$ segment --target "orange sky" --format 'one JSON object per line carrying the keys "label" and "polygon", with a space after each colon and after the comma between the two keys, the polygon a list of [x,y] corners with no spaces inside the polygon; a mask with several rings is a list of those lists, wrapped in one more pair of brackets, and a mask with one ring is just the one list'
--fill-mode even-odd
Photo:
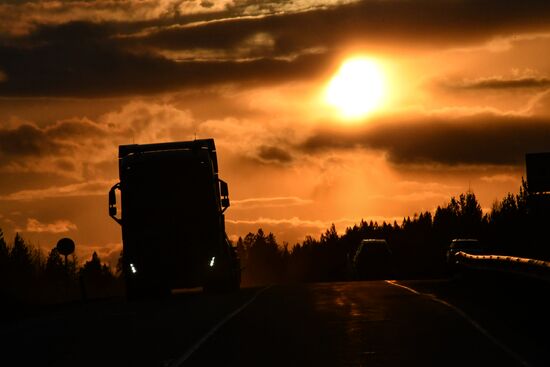
{"label": "orange sky", "polygon": [[[438,0],[340,1],[125,1],[9,2],[0,5],[0,41],[0,226],[10,238],[16,230],[46,251],[66,235],[76,240],[78,256],[85,258],[96,249],[105,260],[114,261],[121,247],[120,227],[107,216],[106,190],[117,181],[117,145],[213,137],[218,147],[221,177],[229,183],[232,206],[227,212],[228,232],[233,237],[261,228],[292,244],[309,234],[317,236],[333,222],[340,231],[362,219],[393,220],[444,204],[451,197],[472,188],[486,209],[509,192],[517,192],[524,172],[524,152],[550,151],[550,4],[546,1],[442,1]],[[353,57],[364,57],[376,63],[383,79],[383,96],[370,113],[355,119],[345,119],[337,108],[326,103],[326,87],[344,62]]]}

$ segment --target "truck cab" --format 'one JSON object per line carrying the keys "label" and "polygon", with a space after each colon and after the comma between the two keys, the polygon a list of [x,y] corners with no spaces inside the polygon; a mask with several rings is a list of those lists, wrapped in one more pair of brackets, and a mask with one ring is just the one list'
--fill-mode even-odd
{"label": "truck cab", "polygon": [[[218,166],[215,146],[213,138],[193,141],[138,145],[123,145],[119,147],[119,168],[120,182],[112,187],[109,196],[109,213],[122,227],[124,273],[127,293],[130,298],[144,294],[167,293],[170,289],[202,286],[206,289],[221,289],[238,288],[240,283],[240,262],[225,233],[224,211],[229,207],[228,185],[218,177]],[[121,214],[118,218],[115,190],[120,190]]]}

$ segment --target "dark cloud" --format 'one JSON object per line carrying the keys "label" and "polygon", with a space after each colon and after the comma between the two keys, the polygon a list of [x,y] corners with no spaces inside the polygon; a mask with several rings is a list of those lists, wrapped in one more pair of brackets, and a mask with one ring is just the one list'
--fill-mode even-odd
{"label": "dark cloud", "polygon": [[264,146],[259,147],[258,156],[261,160],[282,163],[290,163],[293,159],[289,152],[285,150],[278,147],[272,146]]}
{"label": "dark cloud", "polygon": [[123,43],[117,40],[96,38],[102,32],[93,30],[100,25],[76,23],[63,25],[64,32],[71,35],[58,41],[56,31],[46,32],[56,35],[47,42],[37,42],[34,47],[11,45],[0,46],[0,68],[7,75],[7,79],[0,83],[0,95],[9,96],[105,96],[155,93],[184,87],[233,82],[256,83],[266,83],[314,75],[326,65],[326,55],[305,55],[292,60],[284,60],[264,58],[244,62],[240,61],[176,62],[150,52],[126,49]]}
{"label": "dark cloud", "polygon": [[213,4],[212,2],[203,0],[203,1],[200,2],[200,5],[205,8],[212,8],[214,6],[214,2]]}
{"label": "dark cloud", "polygon": [[55,139],[69,139],[67,140],[78,138],[102,138],[107,137],[106,131],[96,123],[83,119],[85,120],[76,120],[59,122],[52,126],[47,128],[46,131],[48,136]]}
{"label": "dark cloud", "polygon": [[451,119],[435,118],[426,118],[413,121],[376,123],[366,128],[327,130],[318,131],[296,147],[300,151],[310,154],[314,154],[329,150],[350,150],[359,148],[386,151],[389,161],[396,164],[491,165],[523,165],[525,153],[532,152],[550,151],[550,120],[522,117],[482,115],[472,117]]}
{"label": "dark cloud", "polygon": [[[469,0],[457,1],[422,0],[414,1],[393,0],[389,1],[373,1],[258,17],[238,17],[225,20],[190,23],[178,23],[184,18],[176,17],[168,25],[166,19],[155,21],[89,23],[83,22],[39,26],[27,35],[14,37],[3,36],[0,41],[0,70],[5,77],[0,83],[0,96],[108,96],[156,93],[185,87],[224,83],[267,83],[299,78],[310,78],[326,72],[342,47],[351,43],[368,44],[404,44],[443,47],[486,40],[492,37],[525,32],[538,32],[550,29],[550,2],[541,0],[514,2],[492,0],[480,1]],[[166,57],[167,53],[182,51],[189,55],[186,62],[176,62],[177,56]],[[202,57],[192,58],[197,49],[210,51],[213,56],[205,61]],[[213,13],[201,19],[214,20]]]}
{"label": "dark cloud", "polygon": [[456,1],[418,0],[412,1],[393,0],[389,1],[365,1],[322,9],[263,17],[251,18],[239,18],[187,27],[171,27],[163,29],[141,38],[140,41],[171,49],[204,48],[217,48],[226,49],[234,47],[250,36],[259,33],[266,33],[272,35],[276,41],[276,51],[283,54],[317,46],[338,47],[344,43],[367,41],[372,44],[379,41],[408,42],[431,45],[447,45],[487,39],[494,36],[519,32],[547,29],[550,18],[550,4],[544,0],[510,1],[486,0],[482,1],[468,0]]}
{"label": "dark cloud", "polygon": [[18,156],[22,157],[47,155],[59,153],[68,147],[46,138],[44,131],[32,125],[26,124],[14,129],[0,129],[0,157],[11,156]]}
{"label": "dark cloud", "polygon": [[12,171],[8,173],[2,173],[1,178],[0,193],[0,197],[22,190],[36,190],[44,187],[59,186],[65,186],[74,182],[70,179],[55,173],[33,172],[28,171],[22,172],[16,172]]}
{"label": "dark cloud", "polygon": [[550,79],[546,78],[535,78],[529,77],[512,79],[508,79],[495,77],[496,78],[486,78],[448,85],[449,87],[453,88],[473,90],[502,89],[532,88],[544,88],[550,86]]}
{"label": "dark cloud", "polygon": [[55,161],[55,166],[61,170],[64,171],[75,171],[76,169],[75,163],[70,160],[66,159],[59,159]]}
{"label": "dark cloud", "polygon": [[[81,143],[84,139],[97,138],[102,138],[106,136],[106,132],[96,124],[86,120],[76,120],[59,122],[44,128],[40,128],[32,124],[24,124],[15,128],[0,128],[0,158],[5,158],[0,161],[0,166],[14,162],[20,159],[27,159],[31,157],[61,156],[62,155],[66,156],[74,153],[75,145]],[[60,166],[67,170],[71,170],[67,162],[58,162]]]}

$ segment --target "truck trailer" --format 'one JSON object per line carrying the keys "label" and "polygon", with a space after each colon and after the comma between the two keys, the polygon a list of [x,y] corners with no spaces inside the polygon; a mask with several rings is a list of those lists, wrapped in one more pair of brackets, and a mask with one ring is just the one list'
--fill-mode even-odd
{"label": "truck trailer", "polygon": [[[109,215],[121,225],[123,246],[123,273],[128,298],[137,298],[144,296],[168,294],[171,289],[182,288],[202,287],[206,290],[235,290],[239,288],[241,272],[239,259],[226,234],[224,213],[230,204],[227,183],[218,177],[218,165],[214,139],[150,144],[119,145],[119,173],[120,181],[111,188],[109,194]],[[120,216],[117,216],[116,190],[120,190]]]}

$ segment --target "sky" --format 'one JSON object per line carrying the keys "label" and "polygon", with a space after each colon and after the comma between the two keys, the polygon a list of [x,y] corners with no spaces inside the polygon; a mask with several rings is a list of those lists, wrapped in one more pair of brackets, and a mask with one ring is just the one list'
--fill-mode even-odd
{"label": "sky", "polygon": [[443,205],[452,197],[472,189],[485,211],[509,192],[516,193],[525,174],[524,153],[550,151],[550,3],[546,0],[372,0],[364,1],[158,0],[0,1],[0,227],[10,239],[16,232],[48,252],[62,236],[74,239],[81,260],[96,250],[104,261],[115,262],[121,247],[120,226],[107,215],[107,191],[118,179],[117,146],[123,144],[215,138],[221,177],[229,183],[231,206],[226,212],[227,230],[231,239],[261,228],[293,246],[307,235],[317,237],[333,223],[340,232],[361,220],[392,221]]}

